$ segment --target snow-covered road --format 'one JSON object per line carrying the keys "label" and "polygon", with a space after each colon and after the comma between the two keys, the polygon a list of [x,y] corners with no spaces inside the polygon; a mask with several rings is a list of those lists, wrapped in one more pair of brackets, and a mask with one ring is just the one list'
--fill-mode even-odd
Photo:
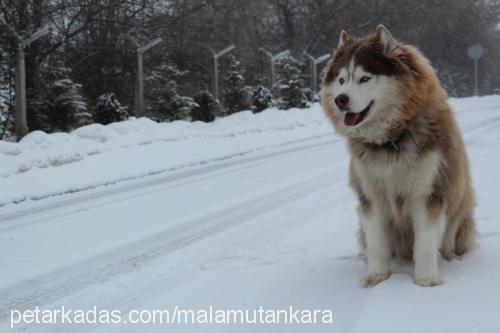
{"label": "snow-covered road", "polygon": [[[92,153],[63,166],[33,167],[23,173],[5,171],[5,182],[17,191],[15,197],[3,192],[0,212],[0,332],[202,332],[491,332],[500,333],[498,315],[500,308],[500,214],[496,209],[496,192],[500,185],[500,97],[492,97],[452,100],[467,143],[479,205],[476,213],[480,234],[480,247],[461,261],[440,263],[445,285],[437,288],[419,288],[412,283],[410,262],[394,262],[393,274],[388,281],[372,289],[361,289],[359,282],[365,264],[358,254],[355,234],[357,227],[354,196],[346,184],[348,157],[343,141],[334,135],[316,105],[308,113],[276,113],[271,120],[291,124],[268,132],[258,125],[263,113],[253,120],[257,129],[208,139],[197,134],[192,139],[178,140],[177,146],[196,140],[216,140],[223,143],[210,148],[214,151],[196,163],[190,160],[187,167],[173,167],[160,159],[157,166],[152,159],[146,170],[121,169],[122,179],[85,176],[87,184],[75,179],[89,163],[109,165],[111,159],[140,159],[161,154],[162,144],[155,148],[139,143],[131,148],[110,148],[96,156]],[[20,324],[10,329],[10,309],[58,308],[62,306],[73,309],[117,309],[125,312],[134,309],[172,309],[176,306],[194,310],[211,307],[222,309],[287,309],[291,306],[302,309],[330,309],[334,316],[334,324],[258,325],[103,325],[40,325]],[[29,185],[37,176],[41,184],[52,182],[51,192],[42,195],[39,184]],[[62,167],[64,179],[44,177],[55,173]],[[20,170],[13,164],[3,163],[3,170]],[[79,188],[75,193],[66,193],[65,188]],[[10,146],[2,150],[11,152],[17,146]],[[19,204],[7,203],[22,197]]]}

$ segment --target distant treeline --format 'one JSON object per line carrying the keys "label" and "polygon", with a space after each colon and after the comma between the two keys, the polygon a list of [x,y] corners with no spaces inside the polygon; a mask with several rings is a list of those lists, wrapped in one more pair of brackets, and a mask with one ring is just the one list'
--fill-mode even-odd
{"label": "distant treeline", "polygon": [[[415,45],[429,57],[451,96],[471,95],[473,87],[473,65],[467,54],[467,48],[478,41],[487,51],[480,63],[480,93],[487,94],[500,86],[500,33],[499,28],[500,2],[493,0],[370,0],[163,0],[0,0],[0,134],[12,119],[11,113],[15,97],[14,74],[17,41],[15,35],[26,36],[38,28],[48,24],[53,28],[51,34],[36,41],[26,49],[28,116],[30,129],[67,130],[79,124],[96,121],[97,109],[118,102],[116,119],[123,119],[124,112],[134,114],[135,41],[141,45],[159,36],[164,42],[145,53],[144,64],[146,83],[146,105],[148,114],[159,121],[187,118],[207,120],[245,108],[261,109],[260,102],[269,99],[282,108],[303,105],[314,98],[307,88],[312,86],[308,61],[303,55],[305,51],[316,57],[331,52],[337,43],[339,32],[343,29],[354,35],[370,34],[380,22],[386,25],[397,38]],[[212,61],[210,49],[219,50],[233,43],[237,48],[221,61],[220,76],[221,91],[220,106],[212,106],[212,116],[205,114],[206,105],[217,103],[209,99],[212,88]],[[268,59],[258,50],[261,46],[274,53],[289,49],[292,54],[278,65],[276,84],[271,88]],[[291,69],[291,73],[285,73],[284,68]]]}

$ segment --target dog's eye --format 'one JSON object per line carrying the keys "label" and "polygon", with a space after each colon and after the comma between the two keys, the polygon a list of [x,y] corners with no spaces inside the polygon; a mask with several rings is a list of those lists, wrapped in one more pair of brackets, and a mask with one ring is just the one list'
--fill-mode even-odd
{"label": "dog's eye", "polygon": [[345,82],[344,78],[340,78],[339,81],[340,85],[343,85]]}
{"label": "dog's eye", "polygon": [[360,83],[364,83],[369,81],[371,78],[372,77],[364,76],[362,78],[361,76]]}

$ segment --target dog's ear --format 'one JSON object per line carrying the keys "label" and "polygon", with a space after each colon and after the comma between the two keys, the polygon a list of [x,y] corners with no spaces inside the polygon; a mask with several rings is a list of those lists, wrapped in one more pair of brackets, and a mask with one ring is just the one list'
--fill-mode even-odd
{"label": "dog's ear", "polygon": [[343,45],[344,45],[348,38],[349,38],[348,33],[344,30],[342,30],[340,35],[339,42],[337,48],[338,49]]}
{"label": "dog's ear", "polygon": [[376,33],[376,37],[381,44],[383,45],[384,49],[384,53],[388,56],[396,56],[402,53],[402,51],[398,44],[389,31],[384,25],[381,24],[377,26]]}

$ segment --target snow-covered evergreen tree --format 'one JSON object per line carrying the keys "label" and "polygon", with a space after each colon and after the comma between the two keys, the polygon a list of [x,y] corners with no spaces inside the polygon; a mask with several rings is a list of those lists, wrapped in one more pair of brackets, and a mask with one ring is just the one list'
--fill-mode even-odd
{"label": "snow-covered evergreen tree", "polygon": [[50,58],[48,63],[42,67],[43,75],[47,80],[49,84],[39,100],[34,100],[30,101],[30,109],[33,114],[35,128],[31,129],[41,129],[49,132],[56,131],[68,131],[74,128],[91,123],[92,116],[87,111],[87,105],[81,93],[81,85],[72,81],[69,77],[72,70],[64,65],[64,49],[59,49]]}
{"label": "snow-covered evergreen tree", "polygon": [[64,78],[53,82],[50,93],[49,98],[51,105],[48,114],[50,124],[59,130],[68,131],[74,128],[86,125],[92,123],[92,117],[87,111],[87,106],[81,94],[80,93],[81,85],[73,82],[70,78]]}
{"label": "snow-covered evergreen tree", "polygon": [[15,96],[13,92],[13,86],[12,81],[14,76],[13,69],[10,65],[7,52],[0,45],[0,140],[7,138],[13,135],[14,122],[13,111],[14,100]]}
{"label": "snow-covered evergreen tree", "polygon": [[253,109],[256,111],[254,112],[260,112],[270,107],[273,101],[273,97],[271,91],[267,88],[265,86],[259,85],[254,90],[252,94],[251,100]]}
{"label": "snow-covered evergreen tree", "polygon": [[279,109],[301,108],[305,108],[307,104],[307,100],[304,91],[304,82],[302,78],[300,66],[299,62],[291,56],[279,60],[278,69],[278,78],[272,90],[276,90],[279,97],[278,102]]}
{"label": "snow-covered evergreen tree", "polygon": [[166,61],[153,69],[146,77],[146,83],[148,86],[146,100],[147,104],[146,111],[151,118],[160,121],[170,121],[184,119],[188,119],[192,110],[196,105],[192,98],[185,96],[181,96],[177,91],[178,88],[177,81],[187,73],[178,69],[175,65],[168,61]]}
{"label": "snow-covered evergreen tree", "polygon": [[93,116],[95,122],[105,125],[111,123],[126,120],[129,116],[126,106],[121,106],[118,100],[113,93],[100,95],[97,99],[96,105],[94,109]]}
{"label": "snow-covered evergreen tree", "polygon": [[223,95],[223,103],[226,110],[226,114],[232,114],[244,110],[249,109],[250,105],[249,105],[247,89],[246,89],[244,77],[241,73],[240,63],[234,56],[230,56],[228,62],[228,69],[226,75],[224,79],[225,87]]}
{"label": "snow-covered evergreen tree", "polygon": [[307,87],[308,88],[304,88],[304,95],[306,99],[307,102],[313,102],[316,96],[311,88]]}
{"label": "snow-covered evergreen tree", "polygon": [[2,100],[0,96],[0,140],[2,140],[14,136],[14,114],[13,109],[6,100]]}
{"label": "snow-covered evergreen tree", "polygon": [[191,120],[194,121],[212,122],[221,111],[221,106],[211,93],[207,90],[203,90],[195,94],[194,99],[195,104],[196,102],[196,107],[192,109],[191,114]]}

